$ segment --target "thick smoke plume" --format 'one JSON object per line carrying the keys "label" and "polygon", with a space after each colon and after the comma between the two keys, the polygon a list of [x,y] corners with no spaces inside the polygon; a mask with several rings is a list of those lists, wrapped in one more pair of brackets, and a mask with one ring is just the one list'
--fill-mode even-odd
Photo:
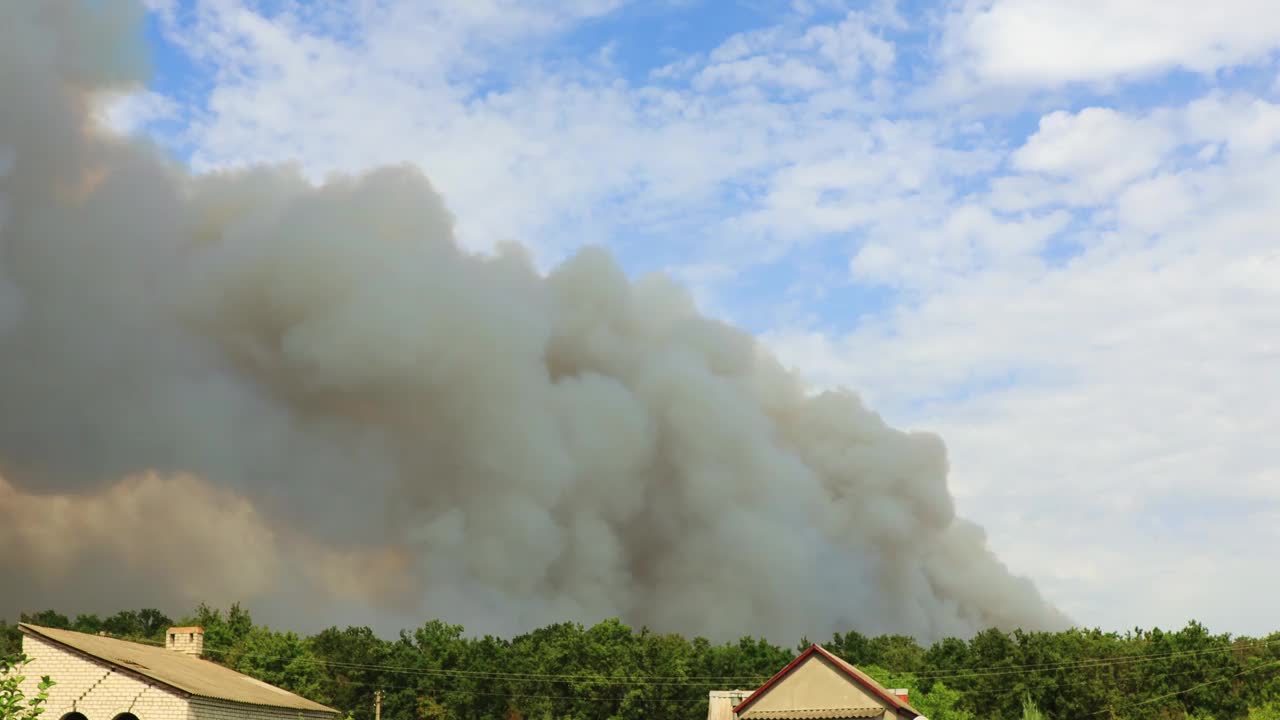
{"label": "thick smoke plume", "polygon": [[892,430],[848,392],[807,397],[797,381],[745,333],[700,316],[685,291],[659,275],[631,282],[606,252],[589,248],[543,276],[515,246],[490,257],[460,251],[440,197],[415,169],[391,168],[314,187],[288,167],[194,177],[146,144],[105,133],[92,122],[95,97],[135,86],[141,77],[141,12],[134,4],[46,2],[0,3],[0,548],[0,613],[45,606],[99,611],[123,605],[241,601],[295,621],[308,610],[321,620],[438,616],[501,632],[567,618],[589,622],[612,614],[660,629],[726,638],[751,633],[787,640],[847,628],[935,637],[989,626],[1043,628],[1067,622],[987,550],[981,529],[955,516],[940,439]]}

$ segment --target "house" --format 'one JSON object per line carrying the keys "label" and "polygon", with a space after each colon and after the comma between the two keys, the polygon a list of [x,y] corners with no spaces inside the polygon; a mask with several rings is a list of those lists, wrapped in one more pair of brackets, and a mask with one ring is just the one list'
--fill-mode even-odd
{"label": "house", "polygon": [[748,690],[714,691],[709,692],[709,699],[707,720],[735,720],[733,709],[750,695],[752,691]]}
{"label": "house", "polygon": [[[742,691],[713,691],[709,700],[708,720],[846,720],[874,718],[880,720],[926,720],[908,703],[906,690],[888,690],[858,669],[817,645],[812,645],[757,689],[739,700],[736,694]],[[735,701],[731,709],[726,712],[725,705]]]}
{"label": "house", "polygon": [[50,691],[48,705],[43,717],[49,720],[334,720],[340,712],[201,658],[204,638],[202,627],[174,627],[168,631],[164,648],[106,637],[22,623],[23,652],[33,660],[24,673],[27,679],[23,690],[30,696],[39,677],[47,674],[57,683]]}

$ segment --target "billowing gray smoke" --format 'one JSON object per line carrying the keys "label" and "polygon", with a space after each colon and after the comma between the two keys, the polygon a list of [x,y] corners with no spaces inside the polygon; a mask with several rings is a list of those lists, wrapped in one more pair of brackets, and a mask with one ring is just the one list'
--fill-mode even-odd
{"label": "billowing gray smoke", "polygon": [[362,619],[435,615],[500,632],[556,620],[621,616],[632,623],[723,638],[751,633],[787,640],[852,627],[933,637],[989,626],[1043,628],[1067,621],[987,551],[982,531],[954,515],[943,445],[935,436],[895,432],[846,392],[811,396],[746,334],[698,315],[687,293],[660,276],[630,282],[605,251],[586,250],[543,277],[515,247],[488,258],[459,251],[440,197],[417,171],[397,167],[313,187],[288,168],[194,178],[146,145],[96,130],[89,113],[93,96],[138,81],[141,13],[132,4],[0,3],[0,548],[0,613],[53,605],[72,611],[243,600],[269,618]]}

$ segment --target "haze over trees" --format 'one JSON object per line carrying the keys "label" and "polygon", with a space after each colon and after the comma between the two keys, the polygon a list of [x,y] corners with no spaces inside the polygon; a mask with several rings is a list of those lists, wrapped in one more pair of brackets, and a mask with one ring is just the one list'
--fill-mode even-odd
{"label": "haze over trees", "polygon": [[[589,627],[569,622],[548,625],[511,638],[467,636],[463,627],[434,619],[387,640],[366,627],[329,628],[308,637],[255,623],[248,611],[236,604],[225,610],[203,606],[177,622],[206,628],[206,658],[342,710],[357,720],[373,718],[375,692],[383,690],[382,716],[391,720],[542,720],[699,720],[705,717],[708,690],[757,687],[813,640],[890,686],[910,688],[911,702],[932,720],[1123,718],[1127,720],[1280,720],[1280,631],[1258,639],[1213,633],[1195,621],[1176,631],[1136,629],[1123,633],[1078,629],[1057,632],[983,631],[968,639],[946,638],[926,647],[905,635],[865,636],[852,630],[826,638],[801,638],[795,647],[783,647],[748,635],[733,643],[713,644],[704,638],[655,633],[610,620]],[[20,616],[26,622],[161,644],[165,629],[176,622],[154,608],[71,618],[52,610]],[[16,625],[0,621],[0,657],[18,653],[22,641]]]}

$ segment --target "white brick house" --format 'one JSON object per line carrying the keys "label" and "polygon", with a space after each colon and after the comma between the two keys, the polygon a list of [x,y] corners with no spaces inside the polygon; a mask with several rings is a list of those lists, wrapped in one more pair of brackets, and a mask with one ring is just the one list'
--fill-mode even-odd
{"label": "white brick house", "polygon": [[200,628],[170,628],[164,648],[64,630],[21,624],[24,653],[33,660],[23,673],[27,676],[25,691],[30,697],[40,676],[48,675],[55,681],[44,716],[50,720],[334,720],[340,712],[201,658],[204,631]]}

